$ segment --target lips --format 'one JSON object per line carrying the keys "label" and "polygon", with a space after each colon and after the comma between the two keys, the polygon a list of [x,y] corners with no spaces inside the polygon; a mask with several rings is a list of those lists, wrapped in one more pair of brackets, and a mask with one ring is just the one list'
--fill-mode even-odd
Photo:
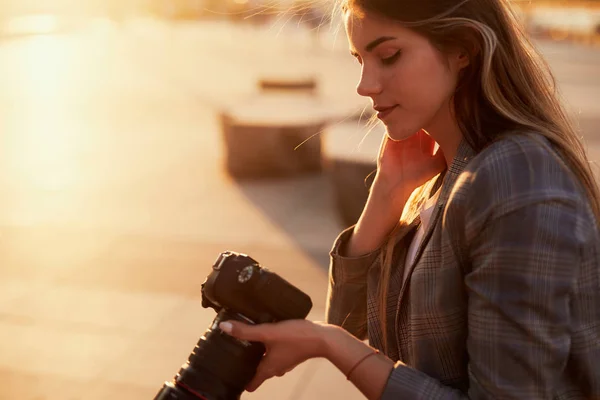
{"label": "lips", "polygon": [[386,107],[382,107],[378,106],[373,108],[377,111],[378,111],[377,116],[379,119],[383,119],[389,115],[397,106],[398,105],[393,105],[395,106]]}

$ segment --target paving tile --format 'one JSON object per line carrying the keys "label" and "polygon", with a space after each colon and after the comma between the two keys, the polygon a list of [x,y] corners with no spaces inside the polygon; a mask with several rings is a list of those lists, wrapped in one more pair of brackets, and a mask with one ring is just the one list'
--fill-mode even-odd
{"label": "paving tile", "polygon": [[4,368],[0,368],[0,377],[2,377],[2,384],[0,384],[0,399],[5,400],[76,400],[85,399],[85,394],[90,385],[88,381],[75,379],[51,373],[32,373],[22,372]]}
{"label": "paving tile", "polygon": [[[4,311],[5,318],[38,321],[44,321],[45,324],[53,326],[66,325],[82,330],[122,332],[129,335],[146,331],[185,299],[180,296],[158,294],[126,293],[115,290],[104,290],[84,289],[76,287],[46,284],[38,286],[35,292],[6,303],[7,307]],[[19,285],[10,285],[14,287]]]}
{"label": "paving tile", "polygon": [[90,333],[72,331],[69,327],[47,327],[42,324],[31,324],[27,322],[22,324],[0,321],[0,368],[35,375],[55,374],[68,379],[84,380],[94,378],[115,359],[119,357],[131,344],[132,339],[122,337],[117,335]]}

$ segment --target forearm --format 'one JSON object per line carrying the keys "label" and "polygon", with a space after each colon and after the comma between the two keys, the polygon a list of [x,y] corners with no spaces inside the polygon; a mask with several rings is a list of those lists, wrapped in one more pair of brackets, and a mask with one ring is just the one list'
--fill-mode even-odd
{"label": "forearm", "polygon": [[[324,329],[326,329],[325,340],[326,358],[340,370],[345,375],[362,359],[367,355],[373,353],[375,350],[339,327],[329,326]],[[380,399],[394,365],[393,361],[381,354],[377,354],[367,358],[358,365],[352,372],[349,378],[367,399]]]}
{"label": "forearm", "polygon": [[344,251],[344,255],[350,257],[358,256],[372,252],[381,246],[390,233],[398,223],[407,200],[410,194],[405,191],[392,194],[392,192],[386,189],[384,184],[380,183],[375,179],[364,209],[354,229],[353,234]]}

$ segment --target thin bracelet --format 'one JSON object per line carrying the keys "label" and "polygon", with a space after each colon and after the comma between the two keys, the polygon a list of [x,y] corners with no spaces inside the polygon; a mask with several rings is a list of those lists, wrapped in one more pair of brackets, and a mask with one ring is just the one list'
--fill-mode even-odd
{"label": "thin bracelet", "polygon": [[375,349],[374,351],[366,355],[357,362],[350,370],[347,374],[346,376],[348,381],[349,379],[350,381],[350,377],[353,371],[364,361],[368,358],[374,355],[379,354],[379,350]]}

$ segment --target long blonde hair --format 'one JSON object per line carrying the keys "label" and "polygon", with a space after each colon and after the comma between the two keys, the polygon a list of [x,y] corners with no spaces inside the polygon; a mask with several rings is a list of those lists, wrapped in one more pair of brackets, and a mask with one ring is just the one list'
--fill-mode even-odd
{"label": "long blonde hair", "polygon": [[[560,162],[570,170],[580,182],[586,193],[597,222],[600,221],[600,192],[584,147],[575,127],[563,105],[552,74],[547,64],[529,40],[518,18],[506,0],[402,0],[340,0],[337,12],[372,13],[394,20],[424,36],[442,53],[450,49],[461,48],[469,53],[470,63],[459,80],[453,99],[454,113],[465,139],[477,153],[500,137],[511,132],[536,132],[546,137],[558,154]],[[391,241],[387,243],[382,254],[379,288],[379,311],[381,316],[382,332],[387,333],[386,302],[392,266],[392,255],[395,243],[391,234]],[[427,193],[421,188],[412,197],[412,211]],[[383,340],[387,347],[386,334]]]}

